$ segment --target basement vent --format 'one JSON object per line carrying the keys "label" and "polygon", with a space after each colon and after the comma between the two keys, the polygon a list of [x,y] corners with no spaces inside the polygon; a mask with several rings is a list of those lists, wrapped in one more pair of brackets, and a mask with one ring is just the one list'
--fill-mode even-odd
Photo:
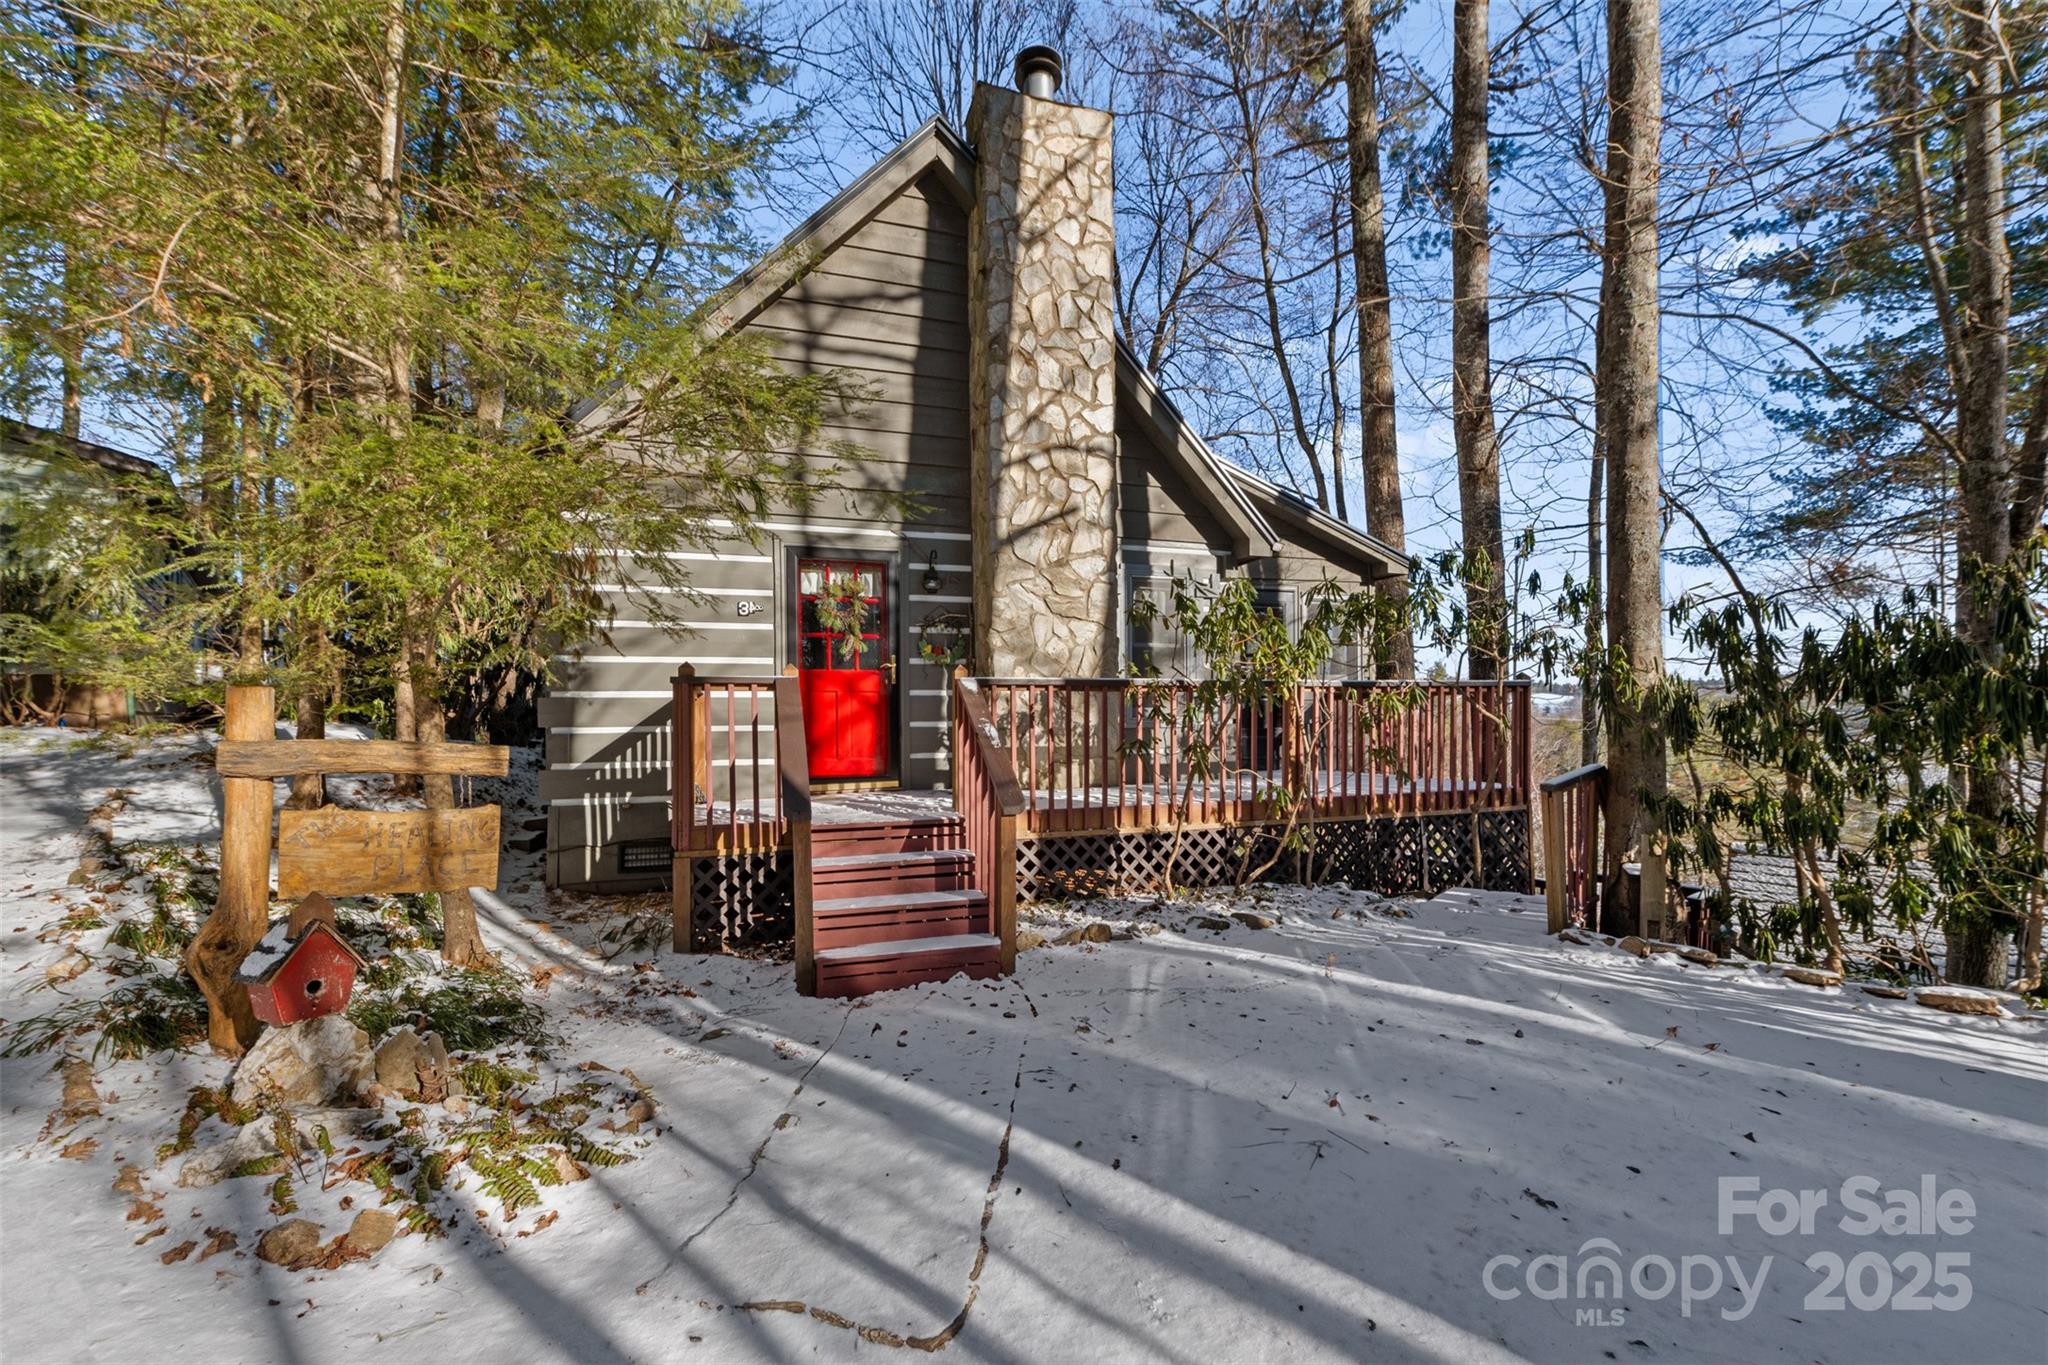
{"label": "basement vent", "polygon": [[671,870],[672,859],[669,841],[665,839],[623,841],[618,847],[618,865],[621,873],[667,873]]}

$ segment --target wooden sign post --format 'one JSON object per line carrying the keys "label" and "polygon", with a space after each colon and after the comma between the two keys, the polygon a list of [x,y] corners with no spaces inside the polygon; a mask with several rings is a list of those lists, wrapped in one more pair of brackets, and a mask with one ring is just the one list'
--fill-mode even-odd
{"label": "wooden sign post", "polygon": [[[240,963],[262,938],[268,927],[271,841],[272,783],[269,779],[223,776],[220,887],[216,906],[188,948],[187,967],[209,1004],[209,1040],[216,1050],[237,1056],[254,1042],[259,1028],[245,992],[234,980]],[[229,686],[222,743],[273,741],[275,718],[274,690],[266,686]]]}
{"label": "wooden sign post", "polygon": [[[444,797],[450,776],[504,776],[510,757],[505,747],[440,742],[276,740],[274,690],[265,686],[229,686],[222,736],[214,757],[223,795],[220,897],[187,952],[187,966],[209,1005],[209,1037],[215,1049],[236,1056],[254,1042],[259,1026],[235,972],[269,927],[273,780],[315,773],[401,773],[440,778]],[[456,808],[449,801],[431,800],[427,811],[287,810],[279,821],[278,870],[281,897],[439,891],[466,899],[470,887],[496,885],[501,811],[495,806]]]}

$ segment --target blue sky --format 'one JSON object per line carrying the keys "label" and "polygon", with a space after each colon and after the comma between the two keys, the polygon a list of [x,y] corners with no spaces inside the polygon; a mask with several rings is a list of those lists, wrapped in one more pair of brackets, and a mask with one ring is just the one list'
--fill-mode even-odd
{"label": "blue sky", "polygon": [[[1421,239],[1441,227],[1428,213],[1394,204],[1390,233],[1394,275],[1399,433],[1410,549],[1423,556],[1457,546],[1459,531],[1452,434],[1448,408],[1448,261],[1436,244]],[[1508,540],[1533,527],[1539,551],[1533,566],[1550,586],[1584,571],[1586,439],[1582,401],[1561,414],[1519,419],[1503,411],[1504,487]],[[1709,527],[1721,532],[1737,524],[1753,498],[1768,495],[1769,457],[1780,445],[1764,413],[1766,369],[1755,368],[1699,422],[1666,421],[1666,465]],[[749,206],[748,221],[764,244],[772,241],[873,161],[871,132],[848,124],[844,108],[813,107],[809,134],[770,192]],[[1584,270],[1549,282],[1576,295],[1576,306],[1558,302],[1512,324],[1496,320],[1495,368],[1505,374],[1521,356],[1540,351],[1589,358],[1591,301],[1597,292],[1597,270],[1589,255]],[[1533,184],[1523,178],[1524,161],[1508,160],[1494,185],[1496,307],[1504,312],[1515,288],[1514,236],[1541,214],[1557,215],[1558,179]],[[1434,90],[1446,88],[1451,45],[1449,4],[1410,4],[1383,45],[1383,66],[1393,75],[1412,74]],[[1675,411],[1687,390],[1730,379],[1713,342],[1666,323],[1666,383]],[[1841,115],[1839,85],[1769,109],[1784,139],[1812,138]],[[1701,273],[1700,264],[1757,247],[1732,237],[1732,221],[1682,246],[1666,275],[1666,291],[1681,291]],[[1548,151],[1527,113],[1507,98],[1497,100],[1492,130],[1499,145],[1542,164]],[[1069,51],[1070,94],[1115,102],[1100,54],[1083,45]],[[124,448],[147,452],[148,430],[123,429],[102,406],[87,411],[87,434]],[[1818,46],[1855,27],[1872,7],[1844,4],[1825,23],[1792,38]],[[1691,588],[1720,589],[1719,571],[1667,563],[1667,596]],[[1785,36],[1764,30],[1731,38],[1719,58],[1737,63]],[[793,90],[771,95],[763,109],[781,113],[830,74],[800,68]],[[1515,25],[1516,10],[1502,6],[1493,15],[1496,40]],[[1098,9],[1084,13],[1085,24],[1142,11]],[[1354,516],[1360,520],[1355,448],[1345,462],[1352,474]],[[1691,541],[1681,522],[1666,542],[1675,551]],[[1585,180],[1586,205],[1597,218],[1598,187]],[[1497,384],[1496,402],[1511,409],[1513,394]]]}

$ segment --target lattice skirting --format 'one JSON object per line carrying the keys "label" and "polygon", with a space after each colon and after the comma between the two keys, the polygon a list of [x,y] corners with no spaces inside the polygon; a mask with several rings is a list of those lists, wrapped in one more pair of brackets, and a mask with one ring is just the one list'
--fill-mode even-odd
{"label": "lattice skirting", "polygon": [[[1318,823],[1313,850],[1283,854],[1264,877],[1269,882],[1343,883],[1387,895],[1430,896],[1456,885],[1517,892],[1530,890],[1529,812],[1518,810]],[[1020,901],[1151,894],[1161,890],[1170,857],[1174,884],[1186,888],[1233,883],[1247,851],[1253,868],[1268,860],[1278,842],[1276,827],[1185,830],[1176,851],[1172,832],[1138,832],[1119,835],[1057,835],[1019,840],[1016,857]],[[710,951],[790,940],[794,915],[789,853],[778,852],[693,858],[688,870],[693,950]]]}
{"label": "lattice skirting", "polygon": [[757,943],[787,942],[794,933],[794,903],[790,856],[786,851],[695,858],[689,864],[692,951],[719,951]]}
{"label": "lattice skirting", "polygon": [[[1475,813],[1320,823],[1314,829],[1314,849],[1284,854],[1264,876],[1268,882],[1343,882],[1385,895],[1430,896],[1455,885],[1512,891],[1529,891],[1528,814],[1523,809]],[[1177,849],[1171,831],[1112,835],[1055,835],[1019,841],[1017,856],[1020,900],[1156,893],[1163,888],[1170,859],[1174,885],[1199,887],[1232,883],[1247,860],[1253,869],[1270,858],[1279,840],[1277,827],[1184,830]]]}

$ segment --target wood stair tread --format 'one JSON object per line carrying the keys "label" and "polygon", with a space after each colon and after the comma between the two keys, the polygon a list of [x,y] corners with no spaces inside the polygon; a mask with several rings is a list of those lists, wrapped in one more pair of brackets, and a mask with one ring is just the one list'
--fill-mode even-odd
{"label": "wood stair tread", "polygon": [[964,952],[996,952],[1000,950],[1000,941],[995,935],[970,933],[871,943],[820,950],[815,956],[820,963],[841,962],[877,957]]}
{"label": "wood stair tread", "polygon": [[874,833],[905,829],[950,828],[964,825],[964,817],[957,814],[858,820],[814,819],[812,828],[814,838],[852,834]]}
{"label": "wood stair tread", "polygon": [[964,862],[972,859],[972,851],[964,849],[939,849],[836,855],[814,857],[812,864],[814,871],[824,871],[863,868],[903,867],[944,862]]}
{"label": "wood stair tread", "polygon": [[884,893],[844,898],[815,897],[814,908],[821,911],[828,909],[835,914],[874,909],[910,909],[962,905],[978,905],[986,901],[986,894],[978,890],[963,889],[957,890]]}

